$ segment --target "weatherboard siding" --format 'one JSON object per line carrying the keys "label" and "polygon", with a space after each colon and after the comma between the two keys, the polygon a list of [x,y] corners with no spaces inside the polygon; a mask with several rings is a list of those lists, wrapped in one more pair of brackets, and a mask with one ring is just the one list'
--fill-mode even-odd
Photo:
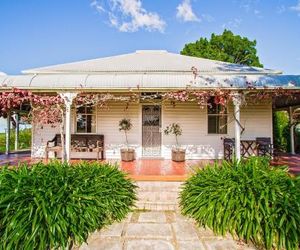
{"label": "weatherboard siding", "polygon": [[[179,143],[187,150],[186,159],[218,159],[223,157],[223,137],[234,137],[234,127],[233,108],[230,104],[228,111],[228,133],[225,135],[212,135],[207,133],[207,112],[206,108],[201,108],[195,103],[178,103],[174,106],[167,102],[162,105],[162,145],[161,156],[170,160],[171,153],[171,149],[175,142],[174,136],[171,135],[167,136],[163,134],[163,129],[169,124],[175,122],[179,123],[182,127],[183,133],[179,138]],[[124,133],[119,131],[118,126],[120,119],[125,118],[130,118],[133,124],[133,128],[128,134],[129,145],[136,149],[137,157],[142,157],[141,135],[142,104],[130,104],[127,110],[124,103],[109,103],[108,108],[97,108],[97,134],[103,134],[105,139],[105,157],[108,159],[120,159],[120,148],[124,146],[125,138]],[[272,107],[270,103],[249,105],[241,108],[241,124],[246,128],[241,137],[243,139],[254,139],[257,137],[272,137]],[[44,150],[47,141],[52,139],[59,131],[59,126],[54,127],[47,125],[41,129],[40,126],[33,126],[32,153],[32,157],[44,157]],[[76,157],[88,158],[97,156],[92,153],[80,153],[76,152]],[[75,123],[74,111],[72,117],[73,120],[72,133],[74,133]],[[74,156],[73,152],[70,157]]]}
{"label": "weatherboard siding", "polygon": [[[221,139],[222,135],[207,135],[207,120],[206,109],[200,107],[195,103],[177,103],[174,108],[171,104],[165,104],[163,108],[163,122],[165,126],[174,122],[179,123],[182,129],[182,136],[179,136],[178,140],[180,145],[184,148],[186,148],[186,159],[199,159],[204,158],[208,159],[217,158],[221,158],[223,154],[222,140]],[[170,159],[172,145],[176,144],[175,143],[175,137],[172,135],[163,135],[163,156]]]}
{"label": "weatherboard siding", "polygon": [[125,136],[123,131],[119,131],[119,121],[123,118],[129,118],[133,125],[132,129],[128,133],[128,141],[131,147],[136,148],[137,153],[139,157],[141,150],[140,143],[140,135],[141,131],[140,120],[140,104],[132,104],[126,109],[126,103],[112,103],[108,105],[108,108],[97,108],[97,133],[104,135],[105,145],[105,157],[109,159],[116,159],[120,158],[120,148],[125,146]]}
{"label": "weatherboard siding", "polygon": [[241,108],[241,123],[245,128],[245,130],[241,138],[244,139],[254,139],[257,137],[268,137],[272,138],[273,136],[272,123],[272,104],[270,103],[264,103],[266,104],[261,104],[249,105]]}
{"label": "weatherboard siding", "polygon": [[[60,133],[59,126],[54,127],[50,125],[46,125],[40,126],[42,125],[33,124],[32,129],[32,147],[31,154],[33,158],[44,158],[45,156],[45,149],[47,142],[48,141],[54,138],[55,134],[56,134]],[[50,152],[49,157],[53,156],[52,152],[51,154]]]}
{"label": "weatherboard siding", "polygon": [[[183,148],[186,148],[186,159],[214,159],[223,158],[223,138],[226,137],[234,138],[234,127],[233,106],[230,104],[228,111],[228,125],[227,134],[218,135],[212,134],[208,134],[207,121],[207,108],[201,108],[195,103],[177,103],[174,108],[170,103],[163,106],[163,122],[165,126],[171,123],[176,122],[180,124],[183,131],[182,136],[179,137],[179,142]],[[272,107],[270,103],[250,105],[241,108],[241,125],[246,129],[241,136],[241,140],[255,140],[256,137],[272,137]],[[163,156],[169,158],[171,153],[170,150],[175,143],[175,137],[170,135],[168,136],[163,135]]]}

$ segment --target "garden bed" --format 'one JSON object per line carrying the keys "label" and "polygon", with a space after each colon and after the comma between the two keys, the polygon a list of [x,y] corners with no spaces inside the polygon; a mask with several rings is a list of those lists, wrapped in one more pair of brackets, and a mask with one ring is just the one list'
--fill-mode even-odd
{"label": "garden bed", "polygon": [[255,157],[238,163],[229,163],[225,161],[221,164],[210,165],[203,169],[198,171],[196,174],[186,181],[180,195],[180,204],[183,214],[195,219],[199,226],[210,227],[216,234],[225,235],[228,231],[236,238],[249,242],[250,241],[260,248],[271,249],[298,249],[300,241],[300,178],[290,176],[286,168],[274,168],[270,167],[268,159]]}
{"label": "garden bed", "polygon": [[30,166],[24,165],[17,168],[1,168],[0,173],[0,232],[1,236],[0,243],[3,249],[46,249],[69,248],[74,244],[79,245],[87,240],[89,234],[116,221],[120,221],[125,218],[132,208],[136,199],[135,185],[124,173],[118,170],[116,166],[112,166],[108,164],[103,164],[82,162],[71,166],[66,163],[52,162],[48,164],[35,164]]}

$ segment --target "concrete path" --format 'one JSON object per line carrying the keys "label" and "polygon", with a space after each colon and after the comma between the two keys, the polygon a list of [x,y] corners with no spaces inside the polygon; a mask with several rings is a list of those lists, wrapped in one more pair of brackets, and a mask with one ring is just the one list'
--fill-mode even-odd
{"label": "concrete path", "polygon": [[135,212],[122,222],[112,225],[106,229],[96,232],[89,237],[88,244],[84,244],[79,248],[74,248],[81,250],[165,250],[249,250],[254,250],[255,248],[233,240],[231,236],[221,237],[215,236],[211,230],[196,227],[192,220],[187,219],[175,212],[165,212],[158,211],[154,212]]}

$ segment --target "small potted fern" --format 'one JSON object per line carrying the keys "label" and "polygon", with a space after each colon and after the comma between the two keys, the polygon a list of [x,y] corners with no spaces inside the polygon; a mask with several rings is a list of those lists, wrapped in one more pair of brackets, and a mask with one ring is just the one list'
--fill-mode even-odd
{"label": "small potted fern", "polygon": [[129,161],[133,161],[135,158],[135,151],[133,148],[129,148],[128,137],[128,131],[130,131],[133,126],[130,119],[124,118],[123,119],[119,121],[119,131],[124,131],[125,137],[126,146],[125,148],[121,148],[121,160],[124,161],[128,162]]}
{"label": "small potted fern", "polygon": [[172,160],[177,162],[181,162],[185,161],[185,154],[186,150],[181,148],[179,145],[178,141],[178,137],[182,135],[182,130],[179,124],[177,123],[173,123],[169,125],[168,125],[164,131],[164,134],[167,135],[173,134],[175,137],[176,143],[175,147],[172,148]]}

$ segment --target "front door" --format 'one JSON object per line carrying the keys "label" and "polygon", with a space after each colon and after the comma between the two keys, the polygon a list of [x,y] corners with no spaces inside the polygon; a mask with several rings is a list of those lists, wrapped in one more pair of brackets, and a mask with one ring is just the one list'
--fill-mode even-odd
{"label": "front door", "polygon": [[143,105],[142,110],[142,138],[143,156],[151,156],[149,157],[161,156],[161,133],[160,129],[161,125],[161,109],[160,105]]}

